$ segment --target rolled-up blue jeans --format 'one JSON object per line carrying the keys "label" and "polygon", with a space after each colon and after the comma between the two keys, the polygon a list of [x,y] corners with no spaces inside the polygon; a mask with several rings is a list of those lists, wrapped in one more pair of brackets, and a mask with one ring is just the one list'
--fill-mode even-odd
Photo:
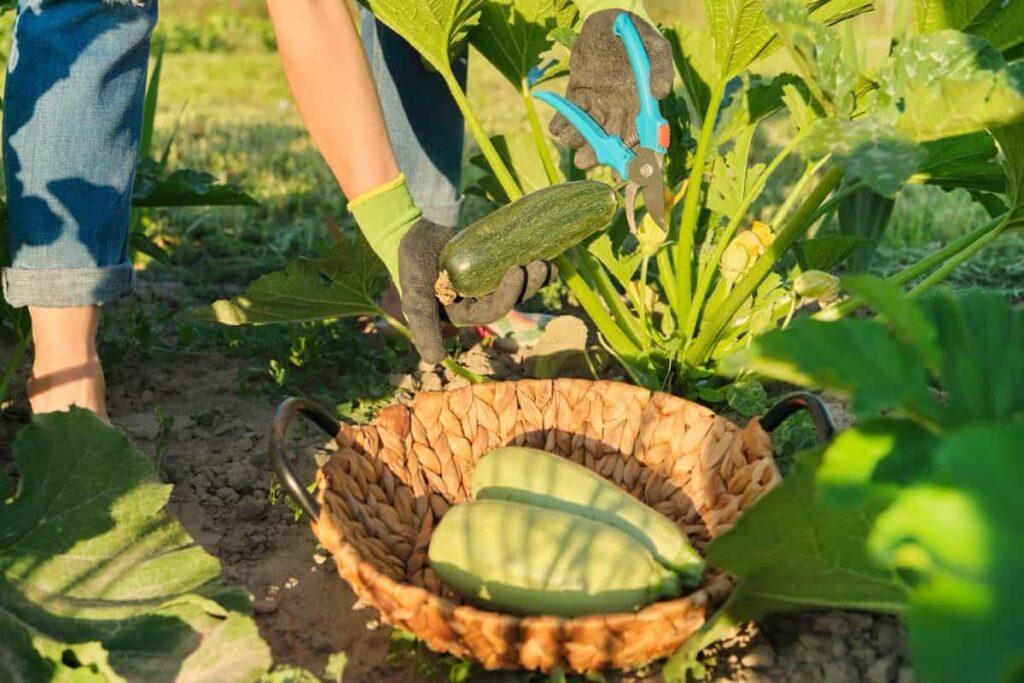
{"label": "rolled-up blue jeans", "polygon": [[9,216],[11,266],[3,270],[4,298],[13,306],[67,307],[104,304],[133,291],[134,273],[126,248],[132,189],[137,164],[150,41],[158,13],[157,0],[20,0],[8,67],[3,118],[3,156]]}
{"label": "rolled-up blue jeans", "polygon": [[[361,36],[383,109],[390,138],[399,167],[406,177],[410,192],[425,218],[437,224],[454,227],[458,223],[461,204],[461,166],[464,136],[464,119],[441,76],[425,66],[417,52],[403,39],[378,21],[367,10],[362,9]],[[466,57],[454,60],[453,69],[459,82],[465,87],[467,70]]]}

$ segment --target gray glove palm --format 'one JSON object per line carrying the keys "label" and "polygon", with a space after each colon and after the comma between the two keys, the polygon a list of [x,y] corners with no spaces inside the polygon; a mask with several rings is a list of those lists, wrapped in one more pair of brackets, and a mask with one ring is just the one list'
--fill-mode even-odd
{"label": "gray glove palm", "polygon": [[446,354],[443,343],[442,328],[445,320],[459,327],[490,324],[504,316],[518,304],[531,298],[558,275],[553,266],[539,261],[534,262],[525,267],[513,267],[507,271],[496,291],[484,297],[460,300],[443,307],[436,297],[434,287],[439,274],[438,261],[441,250],[454,235],[454,229],[421,220],[402,239],[399,249],[399,273],[402,284],[402,307],[412,335],[414,344],[422,359],[432,365],[442,361]]}
{"label": "gray glove palm", "polygon": [[[626,52],[620,39],[613,32],[613,23],[622,10],[611,9],[596,12],[586,19],[570,56],[570,75],[566,97],[588,112],[606,132],[626,140],[636,136],[635,120],[639,110],[635,81]],[[647,51],[651,65],[651,91],[658,100],[671,93],[674,75],[671,46],[657,29],[636,15],[630,14]],[[550,125],[550,130],[567,148],[576,149],[575,164],[581,170],[597,165],[595,153],[576,128],[560,115],[556,115]]]}

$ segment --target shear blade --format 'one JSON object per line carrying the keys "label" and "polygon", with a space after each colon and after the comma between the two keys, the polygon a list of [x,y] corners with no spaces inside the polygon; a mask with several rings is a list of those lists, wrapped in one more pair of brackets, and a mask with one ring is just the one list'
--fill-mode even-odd
{"label": "shear blade", "polygon": [[627,219],[630,231],[633,235],[637,235],[637,226],[635,212],[635,204],[636,198],[639,188],[635,183],[629,182],[626,187],[625,198],[625,207]]}
{"label": "shear blade", "polygon": [[656,187],[648,187],[644,189],[644,198],[648,213],[655,223],[664,230],[666,229],[665,214],[665,201],[663,189],[660,184]]}

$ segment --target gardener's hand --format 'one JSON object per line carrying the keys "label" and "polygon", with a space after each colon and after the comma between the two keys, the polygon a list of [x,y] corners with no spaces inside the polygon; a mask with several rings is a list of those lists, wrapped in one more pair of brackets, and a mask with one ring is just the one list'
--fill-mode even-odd
{"label": "gardener's hand", "polygon": [[[613,23],[622,10],[610,9],[596,12],[586,19],[570,55],[570,76],[566,96],[592,116],[608,133],[625,139],[636,134],[635,122],[639,109],[635,80],[621,39],[613,33]],[[630,14],[647,51],[651,64],[651,91],[658,100],[671,93],[674,75],[671,46],[655,27],[634,14]],[[596,156],[577,129],[561,115],[556,115],[549,126],[551,131],[567,148],[576,149],[575,164],[581,170],[597,165]]]}
{"label": "gardener's hand", "polygon": [[435,294],[435,283],[439,275],[438,261],[441,250],[454,235],[454,230],[421,219],[402,239],[399,250],[399,273],[402,286],[402,307],[412,335],[414,344],[422,359],[432,365],[442,361],[446,354],[443,343],[442,326],[446,320],[457,326],[487,325],[504,316],[516,305],[531,298],[558,274],[554,267],[539,261],[525,267],[514,267],[508,270],[497,290],[489,295],[474,299],[461,299],[450,305],[442,307]]}

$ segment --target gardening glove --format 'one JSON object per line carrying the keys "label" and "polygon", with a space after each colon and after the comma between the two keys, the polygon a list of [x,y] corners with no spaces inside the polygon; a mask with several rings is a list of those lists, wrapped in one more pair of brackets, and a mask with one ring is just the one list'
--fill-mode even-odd
{"label": "gardening glove", "polygon": [[[636,120],[639,110],[635,81],[626,52],[620,39],[613,32],[614,19],[624,10],[616,8],[598,10],[587,17],[570,55],[570,77],[565,96],[586,111],[609,133],[625,140],[636,139]],[[648,53],[651,64],[651,89],[656,99],[662,99],[671,92],[674,76],[671,46],[654,26],[636,13],[629,12]],[[566,148],[576,149],[575,164],[579,169],[588,169],[598,164],[595,153],[575,127],[559,114],[551,121],[550,130]],[[583,13],[585,0],[576,0]],[[613,4],[592,1],[588,4]]]}
{"label": "gardening glove", "polygon": [[441,250],[454,235],[452,228],[437,225],[425,220],[419,220],[401,241],[398,261],[402,287],[402,306],[416,347],[422,359],[431,364],[438,364],[446,355],[443,343],[442,326],[446,320],[457,326],[472,326],[489,324],[503,317],[518,304],[531,298],[558,274],[554,267],[537,260],[524,267],[515,266],[509,269],[495,291],[483,297],[461,299],[443,307],[435,295],[435,284],[439,275],[438,261]]}
{"label": "gardening glove", "polygon": [[540,262],[510,269],[495,292],[477,299],[463,299],[443,308],[436,297],[434,287],[439,274],[438,259],[441,250],[454,234],[453,229],[436,225],[423,219],[407,188],[404,176],[358,197],[349,204],[349,208],[367,241],[386,266],[402,298],[402,307],[418,352],[423,359],[434,365],[446,357],[442,339],[442,327],[446,319],[458,326],[485,325],[503,317],[517,304],[528,299],[555,277],[557,271]]}

